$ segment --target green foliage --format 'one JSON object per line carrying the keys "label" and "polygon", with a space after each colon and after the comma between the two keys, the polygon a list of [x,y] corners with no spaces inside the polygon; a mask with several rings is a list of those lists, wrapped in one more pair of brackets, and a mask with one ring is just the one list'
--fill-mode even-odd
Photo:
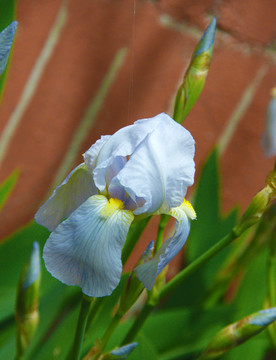
{"label": "green foliage", "polygon": [[18,178],[18,171],[13,171],[11,175],[6,179],[4,181],[1,185],[0,183],[0,211],[1,211],[11,192],[15,185]]}
{"label": "green foliage", "polygon": [[[80,292],[79,288],[66,286],[55,279],[46,271],[44,264],[42,264],[42,278],[40,298],[40,320],[37,332],[27,353],[26,358],[31,360],[37,358],[42,359],[65,359],[67,353],[72,343],[79,310]],[[0,246],[0,272],[6,276],[0,278],[1,295],[0,300],[0,358],[9,360],[14,358],[15,351],[15,330],[14,311],[17,283],[22,269],[29,256],[34,241],[37,240],[42,248],[49,234],[48,230],[32,221],[31,223],[8,238]],[[83,347],[88,350],[92,346],[95,339],[101,336],[112,318],[112,311],[118,300],[123,288],[124,282],[128,275],[125,275],[122,280],[119,286],[110,297],[104,299],[102,306],[97,317],[89,330]]]}

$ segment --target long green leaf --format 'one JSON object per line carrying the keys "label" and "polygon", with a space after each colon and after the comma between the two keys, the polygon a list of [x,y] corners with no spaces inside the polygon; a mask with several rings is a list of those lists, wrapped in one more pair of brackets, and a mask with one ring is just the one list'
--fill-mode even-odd
{"label": "long green leaf", "polygon": [[17,170],[14,170],[8,178],[7,177],[1,185],[0,183],[0,211],[1,211],[7,200],[10,194],[16,183],[19,174]]}

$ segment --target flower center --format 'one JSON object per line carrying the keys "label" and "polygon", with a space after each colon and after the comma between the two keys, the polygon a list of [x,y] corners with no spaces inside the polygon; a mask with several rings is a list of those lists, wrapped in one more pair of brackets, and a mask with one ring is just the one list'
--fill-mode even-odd
{"label": "flower center", "polygon": [[119,200],[121,199],[114,198],[110,198],[108,202],[108,205],[113,211],[119,209],[117,210],[122,210],[124,209],[124,205],[123,201]]}
{"label": "flower center", "polygon": [[107,218],[108,217],[112,215],[115,212],[119,210],[124,210],[124,203],[120,199],[114,198],[110,198],[107,202],[105,207],[103,208],[102,212],[101,212],[103,216]]}

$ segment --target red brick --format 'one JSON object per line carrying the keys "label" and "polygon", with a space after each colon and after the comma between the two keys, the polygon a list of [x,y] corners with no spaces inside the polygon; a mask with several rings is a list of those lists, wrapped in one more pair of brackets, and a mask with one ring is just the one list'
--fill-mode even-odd
{"label": "red brick", "polygon": [[220,4],[218,9],[219,15],[218,17],[219,21],[219,26],[223,29],[229,32],[238,38],[245,41],[258,42],[265,44],[271,42],[276,35],[276,0],[224,0]]}

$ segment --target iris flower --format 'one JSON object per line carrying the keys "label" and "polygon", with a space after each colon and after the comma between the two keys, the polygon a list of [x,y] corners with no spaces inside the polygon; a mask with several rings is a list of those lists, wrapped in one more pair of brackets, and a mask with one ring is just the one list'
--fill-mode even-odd
{"label": "iris flower", "polygon": [[163,113],[152,118],[139,120],[132,125],[124,127],[111,136],[103,136],[84,153],[84,162],[75,168],[38,211],[35,217],[36,221],[52,231],[44,247],[43,256],[48,271],[56,278],[68,285],[79,285],[85,295],[98,297],[110,295],[120,281],[122,269],[121,254],[130,226],[135,221],[154,214],[168,214],[176,218],[176,229],[174,235],[166,241],[152,258],[135,269],[136,275],[146,288],[151,289],[157,276],[183,246],[188,236],[190,228],[189,218],[195,218],[195,213],[190,203],[185,200],[186,189],[193,184],[195,168],[193,159],[194,155],[194,140],[191,134],[167,115]]}

